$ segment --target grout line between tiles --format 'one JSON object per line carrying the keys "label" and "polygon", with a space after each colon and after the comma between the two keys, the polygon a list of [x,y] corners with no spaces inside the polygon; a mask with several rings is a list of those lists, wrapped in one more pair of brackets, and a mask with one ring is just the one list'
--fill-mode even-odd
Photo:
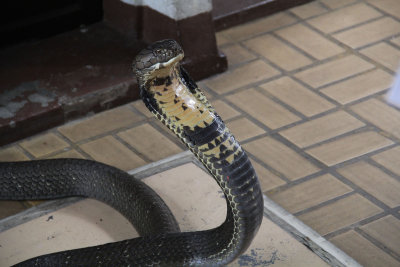
{"label": "grout line between tiles", "polygon": [[385,252],[393,257],[397,260],[400,261],[400,255],[395,252],[383,244],[379,241],[374,238],[364,231],[362,229],[356,228],[355,231],[359,234],[365,238],[373,244]]}
{"label": "grout line between tiles", "polygon": [[360,267],[362,266],[352,258],[321,236],[315,231],[271,200],[264,195],[264,214],[270,219],[288,232],[320,257],[326,262],[332,266],[337,266]]}

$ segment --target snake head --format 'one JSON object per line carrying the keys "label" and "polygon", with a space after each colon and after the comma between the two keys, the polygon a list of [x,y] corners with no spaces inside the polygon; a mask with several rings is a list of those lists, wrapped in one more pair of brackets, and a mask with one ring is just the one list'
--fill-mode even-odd
{"label": "snake head", "polygon": [[143,83],[152,78],[162,75],[167,76],[170,74],[171,70],[183,57],[184,53],[180,45],[174,40],[170,39],[166,39],[154,43],[150,45],[145,49],[142,50],[136,57],[133,63],[133,69],[139,81],[139,83]]}

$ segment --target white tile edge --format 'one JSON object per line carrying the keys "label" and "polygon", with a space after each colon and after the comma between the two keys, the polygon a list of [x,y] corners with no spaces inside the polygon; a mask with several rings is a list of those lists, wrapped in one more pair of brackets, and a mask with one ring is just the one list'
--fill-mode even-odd
{"label": "white tile edge", "polygon": [[355,267],[363,267],[359,263],[345,253],[330,242],[324,238],[311,228],[263,194],[264,200],[264,215],[279,226],[291,234],[292,236],[311,250],[326,262],[332,266]]}

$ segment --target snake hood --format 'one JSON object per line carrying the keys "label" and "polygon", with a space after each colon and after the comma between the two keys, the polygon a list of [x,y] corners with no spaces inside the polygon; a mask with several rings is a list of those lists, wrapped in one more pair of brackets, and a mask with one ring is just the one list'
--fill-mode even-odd
{"label": "snake hood", "polygon": [[135,58],[133,66],[133,70],[138,78],[139,84],[140,86],[144,86],[146,82],[151,80],[154,78],[160,78],[164,77],[169,76],[171,71],[176,64],[184,58],[184,53],[180,45],[176,41],[171,39],[167,39],[156,42],[150,45],[145,49],[142,50]]}

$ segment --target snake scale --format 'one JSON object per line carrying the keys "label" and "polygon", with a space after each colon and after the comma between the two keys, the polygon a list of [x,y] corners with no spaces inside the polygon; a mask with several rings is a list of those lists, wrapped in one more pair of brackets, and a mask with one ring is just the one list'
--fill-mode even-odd
{"label": "snake scale", "polygon": [[180,64],[184,54],[182,49],[175,40],[164,40],[155,43],[142,50],[136,57],[133,66],[139,84],[141,97],[151,112],[181,139],[203,164],[221,187],[227,203],[227,219],[217,228],[204,231],[190,232],[180,232],[178,224],[168,207],[154,191],[143,183],[133,178],[126,173],[115,168],[98,162],[78,159],[59,159],[0,163],[0,199],[9,200],[62,198],[69,196],[83,196],[97,199],[110,205],[120,212],[135,226],[141,237],[97,246],[53,253],[27,260],[15,266],[219,266],[228,264],[246,250],[259,229],[262,220],[263,206],[262,194],[256,174],[246,154],[194,82]]}

